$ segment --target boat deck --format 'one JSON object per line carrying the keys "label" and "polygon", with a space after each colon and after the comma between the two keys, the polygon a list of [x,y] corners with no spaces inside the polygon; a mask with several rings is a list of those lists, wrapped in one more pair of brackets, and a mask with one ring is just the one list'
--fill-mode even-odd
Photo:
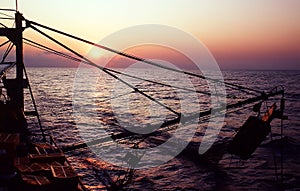
{"label": "boat deck", "polygon": [[27,123],[24,115],[11,107],[8,103],[0,103],[0,190],[15,191],[45,191],[60,190],[83,191],[85,189],[79,178],[79,177],[70,164],[62,151],[57,146],[50,135],[40,134],[31,134],[27,129]]}

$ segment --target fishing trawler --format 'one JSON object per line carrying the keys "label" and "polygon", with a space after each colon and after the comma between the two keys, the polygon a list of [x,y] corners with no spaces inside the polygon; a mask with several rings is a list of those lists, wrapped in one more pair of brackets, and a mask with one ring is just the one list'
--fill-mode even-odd
{"label": "fishing trawler", "polygon": [[[157,103],[166,109],[175,114],[176,117],[162,123],[159,131],[151,133],[151,135],[165,131],[169,131],[171,125],[197,118],[204,119],[211,114],[212,108],[188,115],[184,115],[161,103],[133,85],[125,82],[115,74],[121,74],[133,78],[146,81],[150,83],[158,84],[157,82],[139,78],[131,75],[97,65],[79,53],[37,28],[40,27],[117,54],[125,57],[176,72],[183,73],[190,76],[205,79],[202,75],[185,71],[181,71],[171,68],[165,67],[142,58],[124,53],[83,39],[29,20],[25,19],[21,13],[15,12],[15,28],[9,28],[5,26],[0,29],[0,36],[8,37],[8,40],[0,46],[8,45],[7,51],[4,53],[3,60],[1,64],[1,81],[3,85],[1,91],[5,98],[0,104],[0,153],[1,157],[0,176],[0,188],[8,190],[60,190],[64,189],[71,190],[86,190],[80,179],[63,153],[93,145],[100,144],[109,140],[106,136],[89,142],[85,142],[74,144],[61,148],[57,145],[52,137],[43,130],[35,102],[29,82],[27,73],[23,61],[23,40],[33,46],[57,55],[98,68],[107,74],[131,88],[136,92]],[[273,118],[284,119],[284,89],[279,87],[274,89],[269,92],[264,92],[234,84],[225,82],[226,86],[236,90],[248,93],[253,96],[237,102],[228,104],[225,109],[226,112],[239,108],[245,105],[254,104],[254,110],[258,112],[257,116],[249,118],[230,143],[226,149],[231,154],[238,156],[242,159],[247,159],[255,150],[271,131],[270,124]],[[75,57],[55,50],[31,40],[24,38],[22,34],[26,28],[31,28],[38,32],[75,55]],[[279,110],[274,103],[263,116],[260,116],[260,109],[263,102],[274,96],[282,96]],[[28,131],[26,119],[28,115],[33,115],[37,117],[40,130],[40,134],[34,134]],[[34,111],[24,111],[24,89],[28,87],[34,107]],[[129,137],[135,137],[134,133],[126,131],[112,135],[114,140]],[[11,50],[15,45],[16,55],[16,62],[5,62],[5,59]],[[7,78],[6,75],[8,71],[15,69],[15,78]],[[215,112],[220,111],[224,111],[224,107],[214,109]],[[0,9],[4,11],[17,11],[8,9]],[[208,79],[217,83],[220,82],[218,80]],[[186,88],[180,88],[186,91],[191,91]],[[210,96],[209,92],[204,94]],[[163,86],[166,84],[158,83]],[[204,93],[199,90],[198,93]]]}
{"label": "fishing trawler", "polygon": [[[34,105],[35,111],[24,111],[24,88],[29,88],[31,95],[32,94],[26,71],[23,62],[23,44],[22,35],[24,28],[23,24],[24,18],[18,11],[15,15],[16,28],[9,28],[5,27],[0,29],[0,35],[8,38],[7,42],[1,45],[2,46],[10,42],[8,51],[1,63],[0,79],[3,85],[1,88],[1,95],[5,97],[0,103],[0,190],[11,190],[15,191],[20,190],[77,190],[85,190],[85,188],[64,154],[54,141],[52,137],[44,132],[42,126],[40,126],[41,134],[34,134],[28,130],[28,125],[25,115],[33,115],[37,117],[40,125],[41,125],[34,100],[32,100]],[[5,59],[14,45],[16,48],[16,62],[5,62]],[[6,72],[14,68],[16,72],[15,78],[6,78]],[[25,72],[26,79],[23,78]]]}

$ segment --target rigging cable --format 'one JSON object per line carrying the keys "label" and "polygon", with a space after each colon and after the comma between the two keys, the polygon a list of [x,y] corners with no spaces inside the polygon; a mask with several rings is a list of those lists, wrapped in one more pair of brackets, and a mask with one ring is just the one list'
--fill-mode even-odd
{"label": "rigging cable", "polygon": [[[259,100],[265,99],[269,96],[271,96],[279,94],[283,91],[282,90],[277,92],[272,92],[267,95],[265,94],[244,100],[233,104],[227,105],[226,109],[229,109],[239,107],[246,104],[252,103]],[[211,109],[208,109],[208,110],[197,113],[192,114],[189,116],[182,116],[186,119],[184,120],[187,120],[200,117],[199,116],[199,115],[202,116],[210,115],[211,111]],[[178,117],[174,119],[163,123],[161,126],[163,127],[174,124],[180,122],[180,118]],[[73,53],[76,53],[77,57],[79,55],[83,59],[81,55],[69,48],[62,44],[46,34],[48,38],[49,36],[50,38],[50,39],[55,41],[56,43],[60,43],[59,44]],[[88,61],[86,61],[87,63],[88,64],[96,67],[102,70],[108,72],[105,70],[103,70],[103,67],[96,65],[93,62],[92,64]],[[214,110],[218,112],[219,112],[225,109],[221,108],[218,108]],[[38,28],[37,30],[39,31]]]}
{"label": "rigging cable", "polygon": [[0,17],[1,20],[14,20],[14,18],[6,17]]}
{"label": "rigging cable", "polygon": [[104,102],[115,99],[128,95],[133,93],[136,91],[132,91],[122,94],[112,97],[108,98],[98,101],[99,102]]}
{"label": "rigging cable", "polygon": [[0,11],[9,11],[16,12],[16,10],[12,9],[10,9],[0,8]]}
{"label": "rigging cable", "polygon": [[43,140],[46,140],[46,136],[43,128],[41,122],[37,107],[33,94],[29,81],[29,80],[26,69],[24,66],[24,63],[23,66],[22,65],[24,72],[25,76],[28,83],[28,87],[31,98],[36,114],[36,115],[40,129],[41,132],[43,137]]}
{"label": "rigging cable", "polygon": [[66,58],[70,60],[76,61],[77,62],[81,62],[81,60],[79,59],[64,53],[58,51],[48,47],[40,44],[28,39],[24,38],[22,38],[26,41],[29,41],[27,42],[23,42],[28,45],[36,48],[47,52],[59,56]]}
{"label": "rigging cable", "polygon": [[1,44],[0,47],[1,47],[10,42],[10,40],[7,40],[7,41]]}
{"label": "rigging cable", "polygon": [[87,64],[91,66],[93,66],[101,70],[112,77],[118,80],[127,86],[133,89],[134,91],[139,93],[147,98],[163,107],[168,110],[177,115],[178,119],[181,115],[181,113],[179,113],[168,106],[164,104],[152,97],[140,90],[134,86],[125,81],[114,74],[113,74],[108,70],[105,68],[94,63],[87,58],[83,56],[77,52],[65,45],[40,30],[33,26],[30,26],[30,27],[46,37],[74,54],[80,58],[88,62]]}
{"label": "rigging cable", "polygon": [[2,23],[0,23],[0,25],[4,27],[5,28],[7,28],[7,26]]}
{"label": "rigging cable", "polygon": [[[177,86],[166,84],[159,82],[142,78],[140,77],[135,76],[122,72],[108,68],[104,67],[106,70],[122,75],[132,78],[155,84],[161,85],[162,86],[169,87],[177,89],[186,90],[184,91],[199,93],[204,94],[209,96],[211,95],[210,93],[198,90],[195,90],[188,88]],[[56,51],[57,50],[52,49],[40,44],[28,39],[24,38],[23,39],[31,43],[33,44],[29,44],[25,42],[25,44],[27,44],[34,47],[48,52],[56,55],[61,56],[68,59],[78,62],[84,62],[82,63],[89,64],[85,60],[79,59],[64,53]],[[38,46],[42,47],[42,49],[38,47]]]}
{"label": "rigging cable", "polygon": [[7,14],[3,13],[0,12],[0,14],[14,19],[15,18]]}
{"label": "rigging cable", "polygon": [[[205,76],[190,72],[172,68],[170,67],[164,66],[160,64],[147,60],[143,58],[128,54],[102,45],[97,44],[92,42],[61,31],[49,27],[35,22],[34,21],[30,21],[25,19],[27,23],[28,26],[33,27],[32,25],[35,25],[43,28],[60,34],[77,40],[94,46],[111,52],[122,56],[125,57],[138,61],[155,66],[161,68],[171,71],[177,72],[196,77],[216,82],[221,82],[220,80],[206,77]],[[225,85],[232,86],[241,89],[252,91],[258,93],[263,94],[263,91],[260,91],[255,89],[242,86],[238,85],[228,82],[224,82]]]}
{"label": "rigging cable", "polygon": [[10,43],[6,50],[6,51],[3,56],[1,63],[3,63],[5,59],[6,59],[13,47],[14,46],[13,43]]}
{"label": "rigging cable", "polygon": [[[70,48],[63,44],[41,31],[35,27],[30,25],[32,23],[28,21],[27,26],[29,26],[39,32],[51,40],[63,47],[82,59],[84,59],[89,65],[93,66],[102,70],[108,74],[124,83],[135,90],[136,90],[136,88],[130,84],[129,84],[110,72],[105,68],[97,65]],[[227,105],[225,110],[233,108],[240,107],[246,104],[252,103],[259,100],[264,99],[265,99],[269,96],[271,96],[276,95],[281,93],[281,91],[277,91],[279,92],[272,92],[267,95],[264,93],[259,96],[247,99],[233,104]],[[188,120],[193,118],[197,118],[200,116],[198,115],[203,116],[210,115],[212,110],[213,109],[208,109],[208,110],[197,113],[192,114],[189,116],[181,116],[185,119],[183,120]],[[166,126],[174,124],[180,122],[180,117],[179,119],[180,114],[178,112],[178,117],[172,120],[167,121],[162,124],[161,126]],[[151,100],[156,101],[156,100],[143,92],[139,90],[139,94],[140,93],[145,96]],[[219,112],[223,111],[225,109],[221,107],[222,108],[218,108],[214,109],[214,111]],[[168,106],[162,105],[166,108]],[[158,102],[158,103],[162,104],[159,102]],[[171,109],[170,107],[169,110]]]}

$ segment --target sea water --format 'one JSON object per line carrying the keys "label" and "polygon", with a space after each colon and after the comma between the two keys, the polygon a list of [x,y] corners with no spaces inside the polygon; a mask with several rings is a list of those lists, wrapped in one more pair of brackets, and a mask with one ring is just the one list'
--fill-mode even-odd
{"label": "sea water", "polygon": [[[267,91],[278,85],[284,86],[286,103],[285,114],[289,118],[283,122],[284,139],[280,140],[281,121],[275,118],[272,123],[273,141],[268,137],[253,154],[250,159],[243,161],[237,157],[225,154],[217,164],[212,167],[209,163],[204,163],[196,159],[197,151],[179,155],[164,163],[154,167],[134,170],[130,183],[122,188],[132,190],[280,190],[283,186],[284,190],[300,190],[300,164],[299,160],[300,138],[299,128],[300,124],[300,71],[222,71],[225,81],[254,89]],[[28,68],[29,77],[40,115],[43,127],[48,133],[52,134],[60,147],[86,141],[93,140],[99,138],[94,129],[101,128],[112,134],[124,131],[124,126],[143,124],[162,123],[160,122],[174,118],[174,113],[156,106],[148,99],[136,93],[132,93],[132,89],[117,83],[114,79],[103,74],[96,78],[94,89],[88,89],[91,84],[82,82],[80,86],[73,85],[78,77],[77,68]],[[92,147],[78,150],[67,153],[68,158],[82,179],[87,188],[94,190],[102,190],[118,179],[119,174],[126,175],[127,169],[115,166],[97,155]],[[177,111],[181,109],[179,93],[173,88],[167,87],[122,77],[155,99]],[[252,110],[252,105],[227,114],[223,127],[218,135],[217,141],[222,143],[230,141],[238,129],[250,115],[257,115]],[[145,78],[180,86],[185,85],[180,81],[180,77],[169,72],[135,69],[132,74]],[[144,140],[138,139],[121,139],[118,143],[130,148],[138,142],[138,146],[145,149],[158,146],[172,137],[172,131],[162,133]],[[197,103],[201,111],[209,108],[210,98],[206,95],[199,94],[198,100],[190,99],[190,93],[180,90],[186,93],[185,99],[192,105],[184,105],[190,108]],[[227,104],[235,103],[255,95],[227,88]],[[87,109],[82,115],[74,114],[74,95],[86,96],[93,101],[81,99],[82,108]],[[199,124],[188,124],[198,126],[193,139],[194,142],[201,142],[207,122],[200,121]],[[187,78],[196,90],[209,91],[206,82],[192,78]],[[34,118],[29,119],[31,131],[39,131]],[[28,95],[26,101],[26,109],[32,110],[32,105]],[[282,159],[283,172],[282,183],[280,174],[281,160]],[[279,100],[271,99],[266,104],[270,105]],[[87,83],[90,77],[88,70],[86,77]],[[123,92],[128,94],[118,97]],[[277,166],[277,179],[275,173]],[[110,143],[105,143],[108,148]]]}

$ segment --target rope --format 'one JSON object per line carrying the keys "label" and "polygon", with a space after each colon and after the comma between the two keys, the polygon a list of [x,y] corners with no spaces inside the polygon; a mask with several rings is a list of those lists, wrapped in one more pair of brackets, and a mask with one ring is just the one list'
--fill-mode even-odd
{"label": "rope", "polygon": [[105,68],[94,63],[87,58],[83,56],[77,52],[65,45],[40,30],[33,26],[30,27],[35,30],[44,36],[71,52],[75,55],[82,59],[86,61],[88,65],[93,66],[101,70],[112,77],[118,80],[127,86],[131,88],[136,92],[137,92],[154,102],[158,104],[166,109],[170,111],[178,116],[182,115],[168,106],[162,103],[145,93],[134,86],[123,80],[117,76],[113,74],[108,70]]}
{"label": "rope", "polygon": [[6,50],[6,51],[3,56],[1,63],[3,63],[12,49],[13,47],[13,43],[10,43]]}
{"label": "rope", "polygon": [[[280,147],[280,153],[281,151],[280,160],[280,169],[281,167],[280,171],[281,183],[280,181],[282,188],[283,186],[283,126],[284,126],[283,122],[283,118],[281,118],[280,125],[281,142]],[[282,113],[282,116],[284,112],[285,93],[283,92],[281,100],[280,109]],[[284,88],[285,87],[281,86],[282,90],[284,90]]]}
{"label": "rope", "polygon": [[1,44],[0,47],[1,47],[10,42],[10,40],[7,40],[7,41]]}
{"label": "rope", "polygon": [[14,62],[7,62],[5,63],[10,65],[8,66],[0,72],[0,79],[2,79],[5,75],[7,72],[8,71],[14,67],[16,63]]}
{"label": "rope", "polygon": [[31,46],[36,48],[47,52],[53,54],[69,59],[74,61],[81,62],[81,60],[64,53],[57,51],[46,46],[40,44],[28,39],[24,38],[23,38],[24,40],[29,42],[30,43],[24,42],[24,43]]}
{"label": "rope", "polygon": [[132,93],[134,93],[134,91],[132,91],[119,95],[105,99],[98,101],[100,102],[104,102],[118,98],[128,95]]}
{"label": "rope", "polygon": [[5,28],[7,28],[7,26],[2,23],[0,23],[0,25],[4,27]]}
{"label": "rope", "polygon": [[211,94],[207,92],[196,90],[191,89],[177,86],[166,84],[150,80],[145,79],[135,76],[120,72],[115,70],[107,69],[108,70],[115,73],[129,77],[141,80],[152,83],[167,87],[168,87],[184,90],[190,92],[201,93],[207,95],[209,95],[210,97]]}
{"label": "rope", "polygon": [[0,8],[1,11],[11,11],[16,12],[16,10],[12,9],[6,9]]}
{"label": "rope", "polygon": [[[83,59],[90,65],[100,69],[117,79],[126,84],[127,86],[127,84],[135,90],[137,89],[133,86],[124,81],[113,74],[110,73],[106,68],[99,66],[92,62],[87,59],[78,53],[54,39],[48,35],[44,33],[35,27],[33,26],[31,26],[33,29],[39,32],[45,36],[58,44],[71,52],[82,59]],[[265,99],[266,99],[267,96],[264,94],[259,96],[242,101],[227,106],[227,110],[228,109],[236,107],[239,107],[245,104],[254,102],[258,100]],[[168,121],[163,124],[165,126],[174,124],[179,122],[180,120],[179,116],[181,115],[179,114],[178,113],[178,117],[172,120]],[[208,115],[211,113],[211,109],[209,109],[209,110],[201,112],[200,111],[200,116],[203,116]],[[195,114],[193,114],[187,117],[185,117],[186,120],[196,118],[194,117],[199,117],[199,113]],[[154,99],[146,94],[149,99],[152,100]],[[140,91],[141,94],[145,94],[144,92]],[[275,93],[271,93],[273,94],[268,94],[271,96]],[[276,95],[279,92],[275,92]],[[171,109],[170,107],[169,111]]]}
{"label": "rope", "polygon": [[[171,85],[158,82],[142,78],[135,76],[122,72],[121,72],[104,67],[106,69],[111,72],[113,72],[122,75],[132,78],[148,82],[155,84],[161,85],[162,86],[174,88],[184,90],[190,92],[201,93],[209,96],[211,95],[210,93],[198,90],[195,90],[187,88]],[[55,50],[40,44],[28,39],[24,38],[23,39],[31,43],[28,43],[24,42],[26,44],[34,47],[48,52],[74,61],[77,62],[83,62],[87,64],[89,63],[85,61],[84,60],[73,57],[64,53],[59,52]]]}
{"label": "rope", "polygon": [[37,115],[37,118],[41,133],[42,133],[43,139],[44,140],[46,140],[46,136],[45,135],[44,130],[41,123],[40,116],[39,116],[37,107],[33,94],[29,81],[29,80],[26,69],[23,64],[23,68],[25,76],[28,82],[28,87],[32,101],[33,105]]}
{"label": "rope", "polygon": [[7,14],[3,13],[0,12],[0,14],[14,19],[15,18]]}
{"label": "rope", "polygon": [[[170,67],[164,66],[160,64],[147,60],[143,58],[128,54],[102,45],[97,44],[92,42],[61,31],[54,29],[38,23],[31,21],[25,19],[29,26],[34,27],[31,25],[35,25],[46,29],[60,34],[77,40],[94,46],[111,52],[127,58],[142,62],[150,65],[165,69],[167,70],[185,74],[203,79],[205,79],[216,82],[221,82],[220,80],[216,79],[208,78],[202,75],[197,74],[190,72],[172,68]],[[264,92],[251,88],[245,87],[231,83],[227,82],[224,82],[225,85],[232,86],[237,88],[246,90],[251,91],[262,94]]]}
{"label": "rope", "polygon": [[14,18],[6,17],[0,17],[0,19],[5,20],[14,20]]}
{"label": "rope", "polygon": [[[281,91],[277,92],[274,92],[266,96],[267,95],[262,95],[252,98],[250,98],[246,100],[238,102],[234,104],[231,104],[227,106],[227,109],[238,107],[239,107],[248,103],[252,103],[259,100],[264,99],[266,99],[267,96],[270,96],[280,94]],[[179,117],[178,117],[174,119],[163,123],[163,126],[166,126],[174,124],[179,122],[180,121]],[[74,51],[62,44],[58,42],[54,39],[51,36],[50,39],[56,41],[54,42],[58,43],[65,48],[69,50],[76,55],[82,58],[83,59],[81,55]],[[209,109],[209,110],[201,112],[200,111],[200,116],[205,116],[210,114],[211,113],[211,109]],[[184,118],[186,119],[192,119],[198,117],[199,117],[199,113],[195,114],[193,114],[187,117]],[[96,67],[103,70],[104,68],[93,63],[91,64],[89,60],[88,59],[87,64],[88,64]],[[48,34],[47,36],[49,37]],[[105,71],[108,69],[104,70]]]}

